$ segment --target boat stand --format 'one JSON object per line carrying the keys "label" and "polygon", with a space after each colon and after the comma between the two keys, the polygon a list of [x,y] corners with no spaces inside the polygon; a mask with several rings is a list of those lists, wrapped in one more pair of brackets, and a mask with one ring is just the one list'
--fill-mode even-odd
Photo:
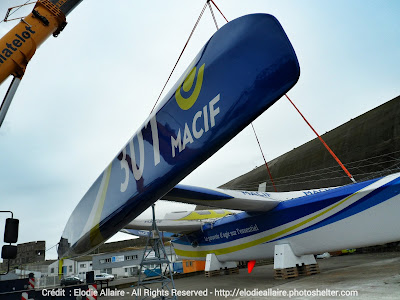
{"label": "boat stand", "polygon": [[307,276],[316,274],[320,273],[318,264],[315,259],[313,255],[305,255],[299,256],[295,255],[290,245],[288,244],[283,244],[279,245],[275,245],[274,256],[274,279],[286,279],[295,278],[299,276]]}
{"label": "boat stand", "polygon": [[136,288],[136,299],[177,299],[175,292],[175,288],[172,271],[171,264],[168,258],[161,236],[157,227],[155,216],[155,206],[153,203],[152,208],[152,229],[149,233],[140,266],[139,277]]}

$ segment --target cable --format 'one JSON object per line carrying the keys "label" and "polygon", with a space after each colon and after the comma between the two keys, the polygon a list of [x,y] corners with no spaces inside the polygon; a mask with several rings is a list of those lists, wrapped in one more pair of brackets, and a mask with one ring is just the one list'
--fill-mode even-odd
{"label": "cable", "polygon": [[[6,18],[10,16],[16,12],[23,6],[27,5],[28,2],[32,0],[30,0],[26,1],[23,5],[21,5],[15,10],[11,13],[7,15],[6,14]],[[0,24],[6,20],[4,19],[0,21]],[[38,1],[35,1],[31,3],[35,3]],[[29,4],[31,4],[30,2]]]}
{"label": "cable", "polygon": [[266,160],[261,146],[257,135],[254,126],[252,122],[251,124],[252,128],[261,152],[263,158],[269,175],[271,181],[275,192],[277,192],[277,188],[276,187],[271,173]]}
{"label": "cable", "polygon": [[[356,173],[363,181],[393,173],[400,171],[400,159],[392,156],[400,154],[400,150],[391,152],[351,162],[347,164],[349,169],[353,170],[358,168],[360,172]],[[312,182],[318,182],[343,178],[347,178],[344,174],[341,176],[331,176],[334,174],[339,174],[339,171],[336,165],[333,166],[285,176],[275,178],[275,182],[276,186],[281,187],[290,184],[302,184]],[[253,189],[258,187],[260,180],[248,182],[245,184],[235,185],[234,189]],[[367,171],[361,170],[365,167],[382,166],[387,165],[383,170],[375,171]],[[327,176],[328,174],[329,178],[323,178],[317,179],[318,176]],[[227,183],[223,186],[227,187],[236,183],[230,184]],[[389,160],[379,161],[386,158],[390,158]],[[362,167],[358,167],[361,163],[363,163]],[[364,162],[370,162],[367,164]],[[309,180],[303,180],[309,178]]]}
{"label": "cable", "polygon": [[213,0],[208,0],[211,1],[213,4],[217,9],[226,21],[228,24],[229,21],[228,20],[224,15],[219,8],[215,3]]}
{"label": "cable", "polygon": [[221,11],[215,3],[214,1],[210,0],[207,0],[189,36],[189,37],[186,42],[170,74],[159,95],[150,113],[151,114],[154,110],[158,102],[168,83],[179,61],[189,42],[205,10],[207,6],[208,5],[212,15],[215,24],[217,28],[218,31],[218,23],[217,25],[216,19],[210,4],[209,2],[211,1],[226,21],[227,23],[228,21]]}
{"label": "cable", "polygon": [[[312,183],[313,188],[322,188],[322,184],[317,185],[316,182],[329,181],[337,180],[347,178],[347,176],[340,176],[326,178],[322,178],[318,179],[313,178],[309,180],[297,181],[294,184],[291,180],[289,183],[286,179],[285,182],[280,183],[279,178],[275,178],[276,183],[274,184],[278,187],[290,186],[297,185],[302,185]],[[393,173],[400,172],[400,165],[393,168],[388,167],[384,170],[380,171],[367,172],[361,173],[356,173],[361,178],[360,182],[372,179],[378,177],[382,177]],[[240,189],[241,190],[254,190],[258,188],[260,181],[256,181],[251,183],[240,185],[236,185],[233,187],[227,184],[223,188],[231,188],[236,190]],[[330,187],[333,185],[331,184],[325,186]],[[303,189],[305,188],[300,188]]]}
{"label": "cable", "polygon": [[207,2],[206,2],[190,34],[179,56],[171,72],[156,101],[150,113],[151,114],[155,108],[162,94],[172,75],[187,46],[198,24],[207,6]]}
{"label": "cable", "polygon": [[209,7],[213,20],[217,29],[218,31],[219,29],[215,16],[210,3],[208,0],[207,3]]}
{"label": "cable", "polygon": [[53,246],[45,250],[45,252],[46,252],[57,246],[59,243],[58,243]]}
{"label": "cable", "polygon": [[333,157],[341,167],[351,180],[354,183],[356,183],[355,179],[353,177],[350,173],[342,163],[339,159],[329,147],[322,138],[315,130],[307,120],[304,116],[295,105],[289,97],[285,94],[286,97],[289,101],[291,103],[301,116],[308,125],[317,136],[318,138],[328,151]]}
{"label": "cable", "polygon": [[[256,139],[262,156],[266,166],[269,176],[271,182],[275,191],[276,193],[277,191],[277,190],[271,173],[266,160],[260,143],[254,127],[253,123],[251,123],[252,128]],[[227,18],[225,17],[214,1],[210,0],[208,0],[207,3],[208,5],[217,30],[219,29],[214,13],[211,6],[210,1],[212,2],[217,9],[227,22],[228,22]]]}

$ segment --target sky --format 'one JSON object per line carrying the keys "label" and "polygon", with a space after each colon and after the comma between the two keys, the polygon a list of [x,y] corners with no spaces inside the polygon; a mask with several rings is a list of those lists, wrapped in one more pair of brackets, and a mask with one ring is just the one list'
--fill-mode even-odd
{"label": "sky", "polygon": [[[205,2],[179,0],[125,1],[85,0],[67,17],[68,25],[58,38],[51,37],[39,48],[29,65],[0,131],[0,210],[11,210],[20,221],[19,243],[45,239],[48,249],[57,243],[72,211],[95,180],[148,116],[182,49]],[[214,0],[229,21],[249,13],[266,13],[274,15],[282,25],[296,52],[301,68],[300,79],[288,94],[318,132],[322,134],[400,95],[400,1],[347,0],[270,0],[256,1]],[[182,181],[186,184],[214,188],[263,164],[263,160],[251,127],[248,127]],[[314,138],[314,134],[286,99],[282,98],[253,123],[268,161]],[[216,30],[209,11],[207,9],[164,93],[170,89],[201,48]],[[189,205],[169,204],[164,202],[155,206],[160,217],[168,210],[193,209]],[[8,8],[26,1],[7,0],[0,3],[0,17],[4,16]],[[0,23],[0,37],[17,24],[15,22]],[[54,248],[45,253],[47,259],[56,259],[56,252]],[[6,214],[0,214],[0,237],[3,231]],[[30,12],[31,7],[16,12],[14,16],[21,17]],[[9,80],[0,86],[0,99],[5,94]],[[214,9],[219,26],[226,22]],[[131,238],[119,232],[112,240]],[[151,216],[147,211],[143,217]]]}

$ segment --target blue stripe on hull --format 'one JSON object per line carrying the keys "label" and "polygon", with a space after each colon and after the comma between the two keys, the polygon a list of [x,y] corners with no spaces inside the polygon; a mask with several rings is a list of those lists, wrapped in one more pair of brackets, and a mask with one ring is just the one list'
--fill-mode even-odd
{"label": "blue stripe on hull", "polygon": [[370,193],[356,202],[350,205],[339,212],[316,224],[292,234],[270,242],[272,242],[297,235],[314,230],[352,216],[368,209],[390,199],[391,198],[399,194],[400,194],[400,178],[398,178],[384,185]]}
{"label": "blue stripe on hull", "polygon": [[[272,210],[265,213],[258,214],[242,213],[224,218],[212,224],[207,224],[203,226],[202,230],[187,236],[186,238],[174,240],[174,243],[185,245],[190,245],[193,241],[197,242],[199,246],[221,245],[225,243],[248,237],[258,233],[276,228],[315,213],[343,200],[347,197],[372,184],[380,179],[374,179],[364,182],[350,185],[312,195],[281,202],[277,207]],[[290,235],[286,235],[280,239],[300,234],[335,222],[378,204],[400,193],[399,188],[400,179],[396,179],[369,194],[347,208],[331,217],[329,216],[325,225],[325,220],[296,233]],[[230,232],[244,228],[256,225],[259,230],[221,239],[210,239],[210,237],[226,232]]]}

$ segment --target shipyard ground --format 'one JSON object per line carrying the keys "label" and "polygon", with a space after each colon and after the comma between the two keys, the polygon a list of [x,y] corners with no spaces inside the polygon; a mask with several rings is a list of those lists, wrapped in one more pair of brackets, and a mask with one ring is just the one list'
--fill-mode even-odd
{"label": "shipyard ground", "polygon": [[[344,299],[348,298],[361,299],[400,299],[400,252],[387,252],[385,253],[359,254],[351,254],[318,260],[321,273],[309,276],[303,276],[291,279],[281,280],[274,279],[273,265],[256,266],[251,274],[247,274],[247,269],[240,269],[239,274],[223,275],[207,278],[202,274],[194,276],[175,279],[175,287],[178,292],[185,292],[192,293],[192,296],[178,297],[178,299],[259,299],[267,298],[276,299]],[[125,295],[99,297],[99,299],[135,299],[132,293],[135,288],[131,286],[127,288],[127,281],[124,285],[116,286],[111,290],[124,291]],[[359,296],[332,296],[334,292],[347,294],[354,293],[354,290]],[[195,293],[207,292],[202,296],[195,296]],[[154,291],[160,288],[160,284],[154,286]],[[287,296],[282,296],[285,292]]]}

